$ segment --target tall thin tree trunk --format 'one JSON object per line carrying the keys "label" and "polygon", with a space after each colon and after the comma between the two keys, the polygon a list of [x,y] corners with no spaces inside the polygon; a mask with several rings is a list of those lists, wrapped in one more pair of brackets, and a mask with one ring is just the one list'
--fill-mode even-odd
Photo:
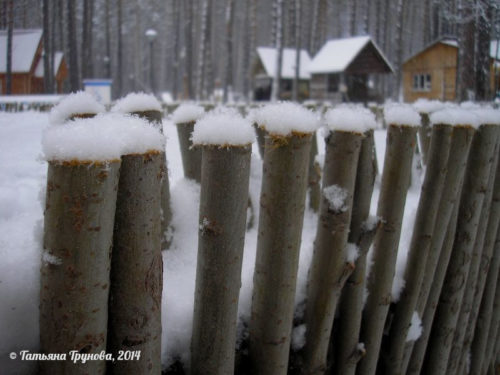
{"label": "tall thin tree trunk", "polygon": [[475,37],[476,27],[474,13],[474,4],[475,0],[461,0],[460,4],[461,4],[460,16],[462,20],[459,31],[459,42],[456,84],[456,98],[461,101],[468,100],[472,100],[476,89],[475,84],[476,71],[475,60]]}
{"label": "tall thin tree trunk", "polygon": [[76,30],[75,9],[75,3],[71,0],[67,0],[67,27],[69,59],[69,70],[70,90],[73,92],[79,91],[80,86],[79,68],[78,61],[78,51]]}
{"label": "tall thin tree trunk", "polygon": [[408,184],[410,178],[413,153],[417,128],[390,124],[387,133],[387,142],[381,188],[377,212],[377,216],[382,218],[381,228],[377,232],[374,242],[373,257],[373,266],[367,282],[368,290],[368,296],[363,313],[363,319],[361,327],[360,341],[364,343],[366,348],[366,356],[359,362],[357,373],[361,375],[371,375],[375,374],[385,323],[391,300],[391,291],[395,271],[397,251],[400,238],[402,221],[406,199]]}
{"label": "tall thin tree trunk", "polygon": [[301,62],[301,30],[302,26],[301,17],[301,0],[292,0],[295,1],[295,30],[291,31],[295,33],[295,65],[293,85],[292,94],[292,100],[296,101],[300,100],[299,95],[300,94],[299,89]]}
{"label": "tall thin tree trunk", "polygon": [[122,17],[123,9],[122,10],[123,4],[122,0],[117,0],[117,28],[116,26],[117,34],[117,69],[116,73],[115,78],[117,82],[117,87],[116,92],[118,97],[122,96],[123,90],[123,73],[124,75],[123,66],[123,42],[122,31],[123,21]]}
{"label": "tall thin tree trunk", "polygon": [[275,62],[275,66],[274,77],[272,82],[271,97],[271,101],[275,102],[280,98],[281,88],[282,63],[283,59],[283,0],[275,0],[276,12],[276,42],[274,46],[276,51]]}
{"label": "tall thin tree trunk", "polygon": [[183,0],[184,8],[184,13],[185,17],[184,28],[185,50],[185,54],[184,83],[184,98],[189,99],[194,98],[193,79],[193,44],[193,39],[194,37],[192,32],[193,24],[193,7],[192,0]]}
{"label": "tall thin tree trunk", "polygon": [[52,79],[54,71],[51,62],[51,57],[54,53],[50,47],[51,43],[50,44],[51,27],[50,25],[49,0],[43,0],[42,4],[43,14],[43,65],[44,69],[43,70],[44,74],[43,78],[44,84],[44,93],[52,93]]}
{"label": "tall thin tree trunk", "polygon": [[7,0],[7,51],[6,74],[6,94],[8,95],[12,94],[12,61],[13,39],[14,19],[13,0]]}
{"label": "tall thin tree trunk", "polygon": [[235,8],[234,0],[227,0],[226,11],[226,56],[224,74],[223,102],[226,103],[228,99],[228,95],[231,90],[232,92],[233,80],[233,23]]}
{"label": "tall thin tree trunk", "polygon": [[173,10],[173,30],[172,34],[174,55],[173,58],[173,77],[172,79],[173,83],[173,87],[172,92],[174,100],[177,100],[179,91],[178,87],[179,79],[180,66],[179,62],[180,58],[180,44],[181,24],[180,9],[181,5],[179,0],[174,0],[172,4]]}
{"label": "tall thin tree trunk", "polygon": [[198,62],[196,92],[196,99],[201,100],[203,95],[205,64],[205,60],[206,56],[205,49],[208,48],[207,43],[207,26],[209,14],[211,8],[209,5],[210,0],[203,0],[201,7],[201,30],[200,41],[198,51]]}
{"label": "tall thin tree trunk", "polygon": [[491,76],[490,71],[490,45],[493,17],[493,1],[487,0],[478,0],[479,2],[476,6],[482,9],[478,9],[477,32],[476,59],[476,91],[477,95],[476,99],[484,101],[490,99],[490,80]]}
{"label": "tall thin tree trunk", "polygon": [[282,137],[276,138],[271,135],[266,136],[262,189],[260,201],[261,207],[259,224],[250,327],[250,344],[249,353],[254,373],[272,375],[287,374],[295,301],[296,286],[304,211],[311,141],[311,134],[306,135],[292,135],[284,141]]}
{"label": "tall thin tree trunk", "polygon": [[104,58],[105,68],[105,78],[111,78],[111,32],[110,27],[111,29],[110,10],[110,0],[105,0],[105,42],[106,54]]}

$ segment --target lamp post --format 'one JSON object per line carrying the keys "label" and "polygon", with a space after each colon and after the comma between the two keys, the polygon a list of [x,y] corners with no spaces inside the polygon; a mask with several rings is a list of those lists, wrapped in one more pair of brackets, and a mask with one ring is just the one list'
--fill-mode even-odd
{"label": "lamp post", "polygon": [[153,47],[153,44],[155,39],[157,35],[157,31],[153,29],[148,29],[145,33],[145,35],[149,42],[150,54],[150,88],[153,94],[155,93],[154,69]]}

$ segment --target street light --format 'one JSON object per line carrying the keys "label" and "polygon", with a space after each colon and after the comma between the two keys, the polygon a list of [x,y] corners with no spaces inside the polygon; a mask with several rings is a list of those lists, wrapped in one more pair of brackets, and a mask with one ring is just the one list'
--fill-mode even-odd
{"label": "street light", "polygon": [[153,47],[154,40],[156,39],[157,35],[157,31],[153,29],[148,29],[145,33],[145,35],[149,42],[150,54],[150,87],[153,94],[155,93],[154,69]]}

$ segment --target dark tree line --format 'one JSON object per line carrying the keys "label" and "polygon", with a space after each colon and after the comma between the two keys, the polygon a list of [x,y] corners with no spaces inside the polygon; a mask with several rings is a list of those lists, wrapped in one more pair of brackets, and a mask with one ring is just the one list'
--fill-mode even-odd
{"label": "dark tree line", "polygon": [[401,84],[400,66],[403,61],[430,43],[442,37],[456,37],[460,44],[458,90],[459,98],[466,99],[472,91],[480,99],[488,96],[488,84],[485,73],[490,67],[487,53],[490,40],[499,38],[500,2],[496,0],[224,0],[151,0],[147,1],[129,0],[0,0],[0,28],[7,29],[10,23],[15,28],[44,28],[44,42],[47,52],[44,62],[48,92],[54,87],[53,70],[53,51],[64,51],[71,71],[66,90],[79,89],[83,78],[112,78],[115,97],[130,91],[149,90],[150,46],[145,35],[145,30],[154,29],[159,34],[152,44],[155,63],[154,78],[158,91],[170,91],[178,98],[207,98],[218,88],[225,99],[233,92],[236,97],[247,98],[252,88],[252,76],[257,46],[276,46],[278,42],[281,48],[304,48],[313,56],[329,38],[370,34],[396,69],[396,75],[378,78],[375,82],[386,96],[398,97]]}

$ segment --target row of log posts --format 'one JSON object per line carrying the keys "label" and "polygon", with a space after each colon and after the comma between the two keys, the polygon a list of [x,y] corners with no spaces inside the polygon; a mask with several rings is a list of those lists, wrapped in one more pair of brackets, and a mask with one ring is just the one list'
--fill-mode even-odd
{"label": "row of log posts", "polygon": [[427,348],[427,354],[423,368],[426,374],[442,374],[446,371],[460,309],[464,294],[466,281],[469,270],[471,256],[477,232],[480,215],[494,150],[497,140],[497,126],[483,125],[475,134],[471,148],[460,203],[458,218],[453,246],[453,255],[450,259],[440,296]]}
{"label": "row of log posts", "polygon": [[366,348],[366,356],[359,362],[357,373],[361,375],[370,375],[375,374],[385,322],[391,301],[391,290],[395,270],[396,258],[409,179],[410,179],[412,160],[416,139],[417,127],[389,123],[387,134],[386,151],[377,214],[381,221],[381,226],[377,232],[374,240],[373,259],[374,263],[368,278],[368,296],[364,310],[360,336],[360,341],[364,343]]}

